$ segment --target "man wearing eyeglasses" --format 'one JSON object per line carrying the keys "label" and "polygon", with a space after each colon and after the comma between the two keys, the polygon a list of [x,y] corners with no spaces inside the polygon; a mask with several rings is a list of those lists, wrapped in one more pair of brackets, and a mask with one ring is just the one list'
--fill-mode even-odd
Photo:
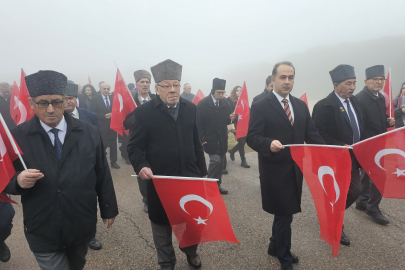
{"label": "man wearing eyeglasses", "polygon": [[[383,88],[385,80],[384,65],[376,65],[366,69],[366,74],[365,87],[355,96],[358,98],[364,117],[365,138],[369,138],[378,135],[382,133],[387,132],[387,128],[393,126],[395,123],[394,116],[390,117],[386,113],[385,97],[379,92]],[[389,224],[389,220],[381,213],[379,206],[382,198],[381,194],[364,170],[361,170],[361,194],[356,203],[356,209],[366,212],[376,223],[384,225]]]}
{"label": "man wearing eyeglasses", "polygon": [[64,103],[67,80],[66,76],[58,72],[46,70],[26,76],[25,80],[30,96],[30,104],[35,113],[32,119],[17,126],[11,132],[23,153],[23,159],[29,171],[25,171],[20,161],[16,159],[14,166],[16,173],[6,188],[5,192],[15,195],[20,195],[23,208],[24,230],[27,241],[41,269],[56,269],[60,270],[83,269],[86,262],[86,256],[88,249],[88,243],[95,233],[97,220],[97,200],[103,221],[108,223],[108,228],[112,225],[118,213],[117,203],[113,184],[107,161],[105,156],[101,137],[96,127],[71,117],[64,109]]}
{"label": "man wearing eyeglasses", "polygon": [[211,91],[211,95],[209,95],[200,101],[197,106],[197,120],[199,135],[202,143],[204,147],[204,151],[209,155],[210,161],[208,169],[208,177],[218,179],[218,186],[221,194],[228,194],[228,191],[222,188],[222,177],[225,160],[225,154],[227,153],[228,145],[228,136],[227,125],[233,121],[235,117],[228,102],[224,98],[226,81],[222,79],[216,78],[213,81],[213,86]]}
{"label": "man wearing eyeglasses", "polygon": [[120,166],[116,163],[117,159],[117,134],[114,130],[110,129],[111,117],[112,113],[113,101],[113,95],[110,95],[110,85],[107,83],[102,83],[100,86],[100,91],[101,95],[98,95],[92,98],[90,104],[90,110],[96,114],[98,119],[99,127],[100,132],[103,139],[103,143],[105,150],[108,146],[110,149],[110,155],[111,167],[116,169],[120,169]]}

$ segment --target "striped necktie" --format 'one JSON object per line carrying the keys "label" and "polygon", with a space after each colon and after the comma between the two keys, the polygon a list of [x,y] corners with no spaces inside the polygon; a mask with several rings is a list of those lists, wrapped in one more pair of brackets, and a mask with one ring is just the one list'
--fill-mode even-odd
{"label": "striped necktie", "polygon": [[291,112],[288,101],[287,99],[283,99],[282,101],[284,104],[284,110],[286,113],[289,120],[292,126],[294,123],[294,122],[292,118]]}

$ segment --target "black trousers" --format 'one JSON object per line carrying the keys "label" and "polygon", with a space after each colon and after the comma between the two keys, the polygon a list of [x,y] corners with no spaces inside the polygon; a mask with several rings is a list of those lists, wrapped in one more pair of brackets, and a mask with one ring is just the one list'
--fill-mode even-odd
{"label": "black trousers", "polygon": [[274,219],[272,227],[272,235],[270,238],[270,243],[277,251],[277,256],[279,260],[281,265],[285,268],[292,266],[292,262],[293,258],[291,254],[291,224],[294,216],[290,215],[282,216],[274,215]]}
{"label": "black trousers", "polygon": [[0,202],[0,243],[2,243],[10,236],[13,225],[12,226],[12,221],[15,214],[15,212],[13,206],[9,203]]}
{"label": "black trousers", "polygon": [[361,187],[361,193],[359,197],[356,202],[357,205],[362,205],[366,206],[367,210],[370,212],[380,212],[379,205],[382,199],[382,196],[380,192],[373,182],[365,172],[362,168],[361,171],[360,175]]}
{"label": "black trousers", "polygon": [[128,159],[128,155],[127,148],[129,141],[130,137],[124,132],[122,137],[121,140],[121,147],[120,145],[119,149],[121,153],[121,157],[124,159]]}
{"label": "black trousers", "polygon": [[349,188],[349,189],[346,202],[346,207],[345,209],[349,208],[359,197],[361,193],[360,174],[360,170],[357,161],[352,159],[351,181]]}
{"label": "black trousers", "polygon": [[117,160],[117,138],[113,139],[104,139],[103,137],[104,152],[109,146],[110,150],[110,161],[112,162],[116,162]]}
{"label": "black trousers", "polygon": [[[244,147],[246,143],[246,137],[241,138],[237,139],[238,144],[235,145],[231,150],[232,153],[236,153],[238,150],[242,161],[245,160],[245,151]],[[235,134],[234,134],[235,136],[237,135]]]}

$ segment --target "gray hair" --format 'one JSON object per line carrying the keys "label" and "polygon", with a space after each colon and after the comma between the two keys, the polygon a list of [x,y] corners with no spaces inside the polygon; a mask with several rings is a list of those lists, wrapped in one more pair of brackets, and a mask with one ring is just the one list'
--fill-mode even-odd
{"label": "gray hair", "polygon": [[276,63],[272,71],[272,76],[275,77],[277,73],[277,70],[280,65],[286,65],[291,66],[294,70],[294,76],[295,74],[295,68],[291,62],[287,61],[283,61]]}
{"label": "gray hair", "polygon": [[0,88],[10,88],[10,86],[7,82],[4,82],[0,83]]}
{"label": "gray hair", "polygon": [[188,83],[185,83],[183,87],[183,89],[187,86],[185,85],[189,85],[192,86]]}

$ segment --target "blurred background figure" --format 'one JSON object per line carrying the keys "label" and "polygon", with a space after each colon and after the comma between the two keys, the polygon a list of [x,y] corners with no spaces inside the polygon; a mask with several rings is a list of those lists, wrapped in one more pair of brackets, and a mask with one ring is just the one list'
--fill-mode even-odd
{"label": "blurred background figure", "polygon": [[180,96],[185,99],[191,102],[193,102],[193,100],[195,96],[195,95],[191,93],[191,85],[189,83],[185,83],[187,84],[184,84],[183,88],[183,92]]}
{"label": "blurred background figure", "polygon": [[10,86],[7,82],[3,82],[1,83],[0,84],[0,112],[2,115],[6,123],[9,128],[10,129],[16,126],[13,120],[12,119],[10,112],[10,102],[11,90]]}
{"label": "blurred background figure", "polygon": [[88,84],[85,84],[81,90],[82,99],[83,101],[81,105],[80,103],[80,108],[84,108],[85,109],[90,110],[90,104],[91,100],[97,93],[95,89],[92,85]]}
{"label": "blurred background figure", "polygon": [[395,127],[398,128],[403,127],[405,124],[405,81],[402,85],[398,95],[394,100],[393,102],[395,119]]}

